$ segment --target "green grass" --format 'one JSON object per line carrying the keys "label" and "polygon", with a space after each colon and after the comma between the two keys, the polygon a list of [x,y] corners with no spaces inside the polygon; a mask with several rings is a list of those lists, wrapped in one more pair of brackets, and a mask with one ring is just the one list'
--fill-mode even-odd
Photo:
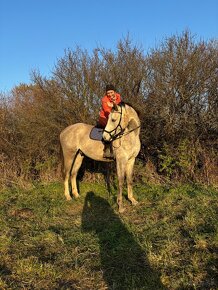
{"label": "green grass", "polygon": [[81,199],[69,202],[65,201],[62,184],[38,185],[33,189],[27,191],[16,189],[5,191],[0,194],[0,289],[119,289],[149,289],[216,289],[217,283],[216,277],[217,231],[217,191],[213,188],[185,185],[178,187],[135,185],[135,194],[140,203],[136,207],[132,207],[124,197],[124,202],[126,209],[123,215],[118,214],[115,201],[117,192],[113,188],[110,197],[104,185],[80,182]]}

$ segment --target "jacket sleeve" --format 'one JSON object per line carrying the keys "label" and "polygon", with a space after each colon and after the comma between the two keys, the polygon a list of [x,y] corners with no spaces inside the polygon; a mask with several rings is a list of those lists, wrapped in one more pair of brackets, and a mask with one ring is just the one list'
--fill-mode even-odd
{"label": "jacket sleeve", "polygon": [[111,109],[107,104],[107,100],[102,100],[102,107],[105,113],[108,113],[108,116],[111,111]]}

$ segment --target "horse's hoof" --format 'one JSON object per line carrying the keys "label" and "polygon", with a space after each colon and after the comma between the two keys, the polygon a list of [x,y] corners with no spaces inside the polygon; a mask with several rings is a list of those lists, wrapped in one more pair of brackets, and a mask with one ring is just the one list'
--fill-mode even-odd
{"label": "horse's hoof", "polygon": [[133,206],[136,206],[138,203],[138,201],[134,200],[131,201]]}
{"label": "horse's hoof", "polygon": [[73,199],[70,197],[66,197],[67,202],[68,201],[71,201]]}
{"label": "horse's hoof", "polygon": [[122,213],[126,210],[124,209],[126,208],[122,207],[120,208],[119,209],[119,213]]}

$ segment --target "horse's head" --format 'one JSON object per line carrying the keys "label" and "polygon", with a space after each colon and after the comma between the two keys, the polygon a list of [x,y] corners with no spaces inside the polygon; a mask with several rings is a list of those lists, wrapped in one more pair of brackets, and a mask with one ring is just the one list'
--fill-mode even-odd
{"label": "horse's head", "polygon": [[123,105],[118,105],[114,104],[114,105],[108,119],[108,121],[103,133],[103,139],[106,141],[111,141],[115,139],[119,136],[121,135],[124,130],[123,125],[123,116],[124,114]]}

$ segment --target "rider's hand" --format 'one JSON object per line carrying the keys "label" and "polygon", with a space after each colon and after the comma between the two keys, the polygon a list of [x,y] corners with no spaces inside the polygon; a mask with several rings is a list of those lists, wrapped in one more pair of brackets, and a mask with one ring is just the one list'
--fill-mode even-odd
{"label": "rider's hand", "polygon": [[109,107],[113,107],[114,106],[114,102],[107,102],[107,104]]}

